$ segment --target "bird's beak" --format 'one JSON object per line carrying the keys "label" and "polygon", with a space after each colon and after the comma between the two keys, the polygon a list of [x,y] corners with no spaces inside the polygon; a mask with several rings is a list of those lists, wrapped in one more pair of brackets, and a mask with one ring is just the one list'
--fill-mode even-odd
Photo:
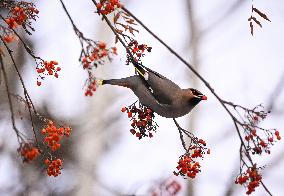
{"label": "bird's beak", "polygon": [[207,97],[204,95],[197,95],[199,96],[194,96],[197,98],[203,100],[207,100]]}
{"label": "bird's beak", "polygon": [[207,100],[207,96],[204,95],[200,98],[203,100]]}

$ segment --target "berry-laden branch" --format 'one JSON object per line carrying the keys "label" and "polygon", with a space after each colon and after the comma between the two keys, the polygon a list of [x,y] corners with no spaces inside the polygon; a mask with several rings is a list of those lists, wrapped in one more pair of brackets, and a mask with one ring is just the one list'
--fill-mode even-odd
{"label": "berry-laden branch", "polygon": [[[42,82],[45,78],[47,76],[53,76],[56,78],[58,78],[59,77],[58,72],[62,69],[58,66],[58,62],[56,61],[46,61],[42,59],[42,58],[35,55],[33,51],[25,42],[15,29],[19,26],[16,25],[12,26],[9,25],[10,18],[6,18],[6,20],[1,14],[0,17],[8,26],[13,33],[13,37],[17,36],[15,37],[17,38],[12,39],[12,41],[17,40],[17,39],[20,40],[24,47],[27,53],[35,60],[36,66],[36,70],[38,75],[37,80],[37,85],[40,86],[41,86]],[[11,43],[10,38],[7,42],[7,36],[2,39],[7,43]],[[28,20],[28,19],[29,18],[25,19]]]}
{"label": "berry-laden branch", "polygon": [[85,96],[92,96],[94,91],[95,92],[97,87],[96,78],[93,72],[98,66],[98,65],[102,65],[106,63],[107,61],[111,61],[113,56],[118,54],[117,53],[117,48],[115,47],[108,48],[106,47],[106,43],[101,41],[95,41],[89,38],[86,38],[84,35],[78,28],[75,24],[64,3],[62,0],[60,0],[61,6],[62,4],[63,9],[72,25],[74,31],[80,42],[81,47],[81,51],[80,55],[79,60],[82,65],[83,69],[87,71],[88,75],[88,79],[86,81],[86,85]]}
{"label": "berry-laden branch", "polygon": [[[47,170],[47,174],[54,177],[60,174],[63,167],[63,163],[61,159],[54,156],[54,151],[58,151],[60,147],[60,142],[63,136],[69,137],[71,130],[70,126],[65,126],[46,118],[38,113],[29,94],[22,76],[20,72],[11,48],[10,44],[19,40],[24,47],[25,51],[36,61],[36,71],[38,75],[37,80],[37,85],[40,86],[43,79],[47,76],[53,75],[54,77],[58,78],[58,73],[61,69],[56,61],[45,61],[40,57],[36,56],[32,49],[24,41],[17,31],[21,28],[30,36],[32,31],[36,30],[32,26],[32,21],[35,21],[39,13],[34,4],[26,1],[7,1],[5,0],[0,2],[0,9],[3,9],[8,12],[5,16],[0,14],[0,17],[4,23],[0,25],[0,39],[4,46],[4,51],[0,51],[0,69],[3,76],[3,81],[5,84],[5,91],[7,95],[11,117],[12,125],[17,137],[19,145],[18,152],[22,158],[23,162],[31,162],[40,156],[45,159],[44,164]],[[28,116],[31,123],[31,130],[33,133],[32,138],[29,137],[17,128],[16,118],[14,112],[14,107],[13,105],[15,101],[23,104],[28,111]],[[8,83],[9,79],[5,67],[3,60],[4,54],[6,58],[10,59],[12,63],[11,65],[15,70],[17,79],[19,79],[23,91],[24,97],[12,93]],[[34,122],[35,118],[41,122],[43,127],[41,131],[36,130],[35,124]],[[42,140],[38,139],[39,134],[44,134],[44,139]],[[25,117],[21,116],[21,120]]]}
{"label": "berry-laden branch", "polygon": [[[182,145],[185,151],[185,154],[181,156],[180,157],[177,168],[178,172],[174,171],[174,173],[177,177],[178,175],[185,176],[191,178],[195,178],[197,173],[198,173],[202,170],[200,170],[201,166],[197,160],[195,160],[200,158],[203,159],[205,154],[210,154],[210,149],[206,148],[206,142],[203,140],[198,138],[192,133],[182,128],[175,119],[173,119],[175,124],[178,128]],[[188,147],[187,148],[186,143],[183,137],[183,133],[184,134],[188,137],[190,142]]]}
{"label": "berry-laden branch", "polygon": [[[117,40],[123,45],[126,50],[128,56],[132,57],[130,62],[136,61],[133,55],[133,51],[129,50],[129,48],[125,42],[129,36],[125,36],[120,30],[115,29],[106,15],[116,10],[121,8],[124,12],[126,16],[131,17],[131,24],[135,22],[142,26],[145,30],[149,33],[163,45],[192,71],[205,85],[217,99],[232,119],[241,142],[240,151],[240,158],[241,162],[240,169],[240,174],[246,168],[249,170],[255,167],[256,169],[256,163],[252,160],[252,155],[256,154],[260,155],[262,151],[270,153],[269,147],[274,141],[272,136],[275,136],[279,141],[281,138],[279,132],[274,129],[264,129],[255,125],[251,120],[251,116],[253,115],[253,118],[260,118],[262,120],[266,117],[267,113],[263,110],[259,111],[255,111],[260,107],[256,107],[255,109],[251,110],[244,107],[240,107],[245,113],[244,117],[248,120],[241,123],[242,118],[233,114],[230,107],[233,105],[228,102],[223,100],[214,90],[205,78],[200,75],[197,71],[176,52],[155,34],[145,25],[136,17],[128,10],[123,6],[118,6],[114,9],[115,8],[111,6],[115,6],[117,1],[108,0],[101,1],[98,3],[94,0],[92,0],[96,6],[98,14],[102,15],[102,19],[106,22],[112,31],[115,35]],[[263,131],[265,135],[257,135],[253,130],[251,136],[249,133],[252,128],[256,128]],[[272,195],[268,189],[264,184],[260,178],[256,178],[262,185],[268,194]],[[253,193],[255,187],[252,189],[249,185],[245,187],[249,188],[248,189],[247,194]],[[116,13],[114,16],[114,23],[116,23],[118,16]],[[177,128],[181,131],[180,127],[176,121],[175,121]],[[184,148],[186,149],[183,141],[183,137],[180,135]],[[108,11],[102,13],[102,7]],[[246,164],[246,158],[250,162]],[[117,12],[121,15],[121,10]],[[245,139],[249,137],[251,139]],[[122,35],[123,39],[120,37]],[[183,160],[183,157],[180,158]]]}

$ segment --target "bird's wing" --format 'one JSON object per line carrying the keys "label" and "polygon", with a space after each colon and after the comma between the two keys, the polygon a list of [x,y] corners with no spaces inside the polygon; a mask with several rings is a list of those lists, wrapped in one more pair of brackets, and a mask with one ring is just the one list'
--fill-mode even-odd
{"label": "bird's wing", "polygon": [[162,75],[148,68],[145,68],[146,71],[143,77],[140,74],[140,78],[144,81],[144,83],[155,98],[159,103],[169,105],[174,101],[175,97],[177,91],[180,90],[180,87],[173,82]]}
{"label": "bird's wing", "polygon": [[171,104],[175,98],[176,94],[177,91],[181,90],[179,86],[164,76],[155,71],[151,70],[150,68],[146,67],[141,64],[134,62],[133,64],[140,77],[144,82],[145,86],[147,87],[158,102],[162,104]]}
{"label": "bird's wing", "polygon": [[159,77],[159,78],[164,79],[168,79],[166,77],[153,70],[152,70],[149,68],[145,67],[145,71],[146,69],[147,71],[152,73]]}

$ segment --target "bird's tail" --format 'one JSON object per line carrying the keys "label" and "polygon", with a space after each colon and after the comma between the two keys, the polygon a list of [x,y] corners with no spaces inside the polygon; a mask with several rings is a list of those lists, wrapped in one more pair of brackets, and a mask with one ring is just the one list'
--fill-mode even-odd
{"label": "bird's tail", "polygon": [[[108,80],[98,79],[96,81],[96,85],[99,86],[107,84],[114,85],[122,86],[124,87],[128,87],[129,89],[129,81],[125,78],[121,78],[123,79],[112,79]],[[134,65],[135,70],[141,77],[147,81],[148,79],[148,74],[145,67],[141,64],[137,63],[139,62],[132,61],[133,67]]]}
{"label": "bird's tail", "polygon": [[126,78],[123,78],[119,79],[112,79],[106,80],[98,79],[96,80],[96,84],[99,86],[107,84],[111,85],[115,85],[119,86],[128,87],[129,89],[129,83],[127,79]]}

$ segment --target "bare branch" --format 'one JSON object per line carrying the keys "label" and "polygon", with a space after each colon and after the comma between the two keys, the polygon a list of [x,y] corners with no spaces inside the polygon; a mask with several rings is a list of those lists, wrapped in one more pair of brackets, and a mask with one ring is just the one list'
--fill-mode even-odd
{"label": "bare branch", "polygon": [[5,68],[3,62],[2,54],[0,54],[0,62],[2,73],[3,73],[3,77],[5,85],[6,91],[8,97],[8,101],[10,110],[12,125],[17,137],[19,143],[21,143],[23,140],[22,135],[21,137],[20,132],[16,126],[15,118],[14,116],[13,105],[10,93],[10,91],[8,83],[8,79]]}

